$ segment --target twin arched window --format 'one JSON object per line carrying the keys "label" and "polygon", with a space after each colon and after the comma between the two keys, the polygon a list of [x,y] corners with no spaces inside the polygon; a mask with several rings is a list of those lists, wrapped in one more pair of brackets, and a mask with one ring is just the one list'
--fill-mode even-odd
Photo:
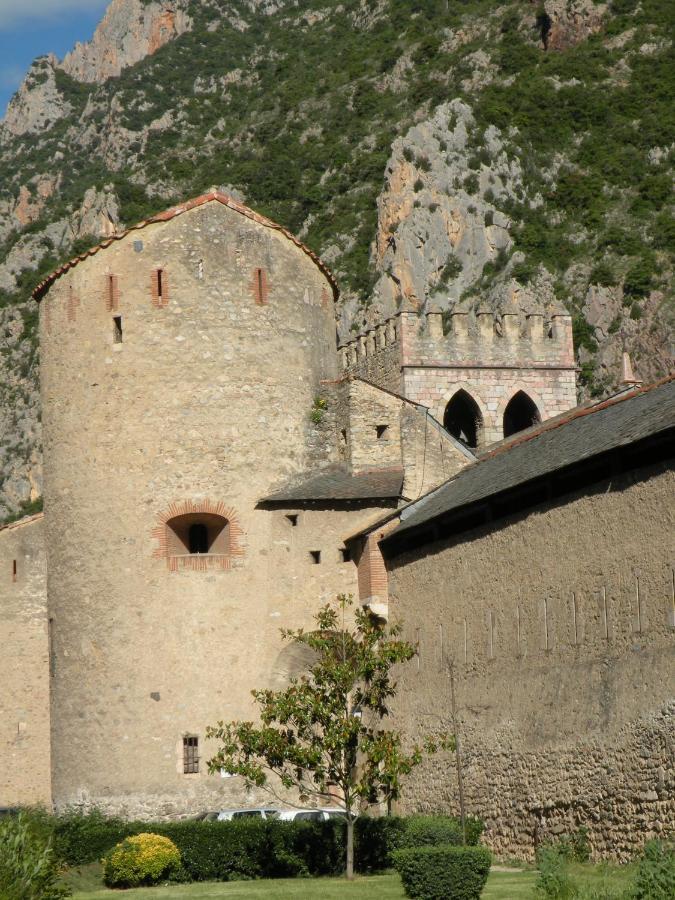
{"label": "twin arched window", "polygon": [[[466,390],[460,389],[455,393],[446,406],[443,423],[446,430],[470,449],[475,449],[482,444],[483,426],[483,418],[477,403]],[[503,434],[505,438],[539,423],[542,419],[535,403],[524,391],[520,390],[511,399],[505,409],[503,419]]]}

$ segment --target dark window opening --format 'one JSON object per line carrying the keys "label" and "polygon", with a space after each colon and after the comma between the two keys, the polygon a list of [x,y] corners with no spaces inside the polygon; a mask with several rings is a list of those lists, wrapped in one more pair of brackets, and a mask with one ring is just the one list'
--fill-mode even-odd
{"label": "dark window opening", "polygon": [[314,565],[315,564],[321,564],[321,550],[311,550],[310,553],[310,557]]}
{"label": "dark window opening", "polygon": [[122,343],[123,341],[122,316],[114,316],[113,319],[113,343]]}
{"label": "dark window opening", "polygon": [[286,518],[292,527],[297,527],[299,518],[298,514],[288,514],[287,513]]}
{"label": "dark window opening", "polygon": [[194,736],[183,737],[183,770],[184,774],[195,774],[199,772],[199,764],[198,737]]}
{"label": "dark window opening", "polygon": [[466,446],[473,449],[477,447],[480,441],[483,424],[483,420],[478,406],[474,399],[461,388],[451,399],[446,406],[443,423],[446,430]]}
{"label": "dark window opening", "polygon": [[162,300],[163,296],[163,269],[158,269],[156,273],[157,283],[157,291],[158,299]]}
{"label": "dark window opening", "polygon": [[195,523],[190,526],[188,531],[189,549],[190,554],[204,554],[209,552],[209,536],[207,526],[201,523]]}
{"label": "dark window opening", "polygon": [[503,432],[505,438],[539,423],[541,419],[538,409],[530,397],[522,391],[518,391],[509,402],[504,412],[503,425]]}
{"label": "dark window opening", "polygon": [[118,305],[117,301],[118,297],[117,282],[117,275],[109,274],[107,281],[107,304],[108,310],[116,310]]}
{"label": "dark window opening", "polygon": [[220,515],[208,513],[190,513],[173,517],[166,523],[167,537],[167,548],[169,556],[201,555],[230,555],[230,540],[229,523],[227,519]]}
{"label": "dark window opening", "polygon": [[351,553],[350,548],[344,547],[340,549],[340,557],[342,562],[351,562]]}
{"label": "dark window opening", "polygon": [[15,582],[17,579],[17,561],[13,559],[12,572],[12,580]]}
{"label": "dark window opening", "polygon": [[342,428],[341,433],[341,437],[342,445],[346,447],[347,441],[347,430]]}
{"label": "dark window opening", "polygon": [[376,425],[376,434],[378,440],[383,439],[388,437],[389,426],[384,424]]}

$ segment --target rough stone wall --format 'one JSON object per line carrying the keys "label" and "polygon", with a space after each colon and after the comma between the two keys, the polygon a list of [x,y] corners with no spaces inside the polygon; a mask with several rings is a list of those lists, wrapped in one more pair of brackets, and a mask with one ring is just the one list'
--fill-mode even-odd
{"label": "rough stone wall", "polygon": [[348,442],[350,460],[353,471],[357,472],[372,468],[400,467],[403,463],[401,448],[401,414],[404,403],[399,397],[376,388],[360,380],[349,380],[349,419]]}
{"label": "rough stone wall", "polygon": [[[422,315],[412,312],[402,312],[385,323],[364,333],[340,349],[343,371],[359,375],[384,387],[398,391],[411,400],[429,408],[436,419],[443,423],[446,405],[458,389],[463,388],[474,398],[482,414],[481,444],[488,444],[503,439],[503,416],[507,403],[519,390],[527,393],[536,405],[542,421],[576,406],[576,378],[571,318],[554,309],[547,320],[542,311],[526,313],[513,304],[497,315],[490,310],[469,313],[457,310],[450,317],[450,332],[444,335],[441,313],[431,312]],[[396,365],[400,373],[398,387],[392,387]]]}
{"label": "rough stone wall", "polygon": [[[332,287],[313,260],[283,234],[214,201],[125,236],[59,277],[41,303],[42,390],[45,437],[45,486],[50,608],[53,619],[54,674],[52,695],[54,800],[57,807],[80,802],[129,815],[178,815],[246,800],[238,780],[207,776],[204,765],[211,749],[201,740],[208,724],[252,714],[250,688],[267,684],[281,646],[278,628],[308,626],[319,603],[341,590],[356,592],[356,568],[340,560],[341,537],[375,514],[355,507],[339,515],[316,514],[310,527],[293,526],[280,514],[256,507],[273,486],[308,467],[310,411],[322,381],[337,375]],[[204,510],[224,509],[237,528],[237,555],[224,564],[212,556],[171,558],[161,543],[165,520],[187,503]],[[200,774],[182,775],[182,738],[200,736]],[[266,297],[258,297],[256,269],[265,270]],[[115,317],[121,317],[122,343],[115,342]],[[320,565],[310,559],[312,548],[323,551]],[[163,270],[161,304],[156,278]]]}
{"label": "rough stone wall", "polygon": [[[405,621],[408,638],[419,641],[418,659],[401,672],[395,718],[410,735],[452,728],[448,663],[453,660],[467,810],[486,819],[488,843],[500,854],[531,857],[536,843],[586,825],[594,854],[626,858],[649,838],[666,834],[675,824],[673,649],[675,642],[675,577],[672,558],[674,472],[662,466],[614,479],[556,505],[467,533],[462,539],[425,547],[389,561],[390,614]],[[402,805],[405,810],[458,810],[454,759],[444,755],[427,763],[408,780]]]}
{"label": "rough stone wall", "polygon": [[51,804],[50,780],[49,645],[46,591],[46,568],[43,519],[40,515],[0,528],[0,641],[2,648],[0,659],[0,806]]}
{"label": "rough stone wall", "polygon": [[449,434],[432,416],[421,411],[411,404],[403,403],[401,411],[401,429],[402,455],[405,465],[404,474],[403,495],[406,500],[416,499],[457,474],[460,470],[473,461],[473,455]]}

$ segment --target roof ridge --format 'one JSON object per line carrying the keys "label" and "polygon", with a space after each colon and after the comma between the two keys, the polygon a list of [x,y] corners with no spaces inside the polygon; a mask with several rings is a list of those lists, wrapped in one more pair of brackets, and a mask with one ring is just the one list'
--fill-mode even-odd
{"label": "roof ridge", "polygon": [[334,275],[317,254],[284,227],[250,208],[224,192],[214,189],[154,215],[135,224],[107,238],[85,252],[70,259],[52,272],[36,286],[32,293],[33,300],[39,301],[44,295],[49,287],[61,276],[87,258],[92,256],[133,232],[144,228],[150,225],[168,221],[186,212],[199,207],[209,202],[216,201],[264,226],[280,232],[289,239],[303,252],[308,255],[326,277],[332,287],[334,300],[339,296],[339,289]]}
{"label": "roof ridge", "polygon": [[44,518],[44,512],[40,511],[31,515],[23,517],[14,521],[4,524],[0,524],[0,532],[14,529],[18,527],[26,526],[39,519]]}

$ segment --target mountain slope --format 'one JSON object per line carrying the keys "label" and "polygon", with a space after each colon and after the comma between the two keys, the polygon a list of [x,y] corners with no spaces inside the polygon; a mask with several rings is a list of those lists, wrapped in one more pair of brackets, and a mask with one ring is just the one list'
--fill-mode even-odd
{"label": "mountain slope", "polygon": [[59,260],[111,231],[212,185],[222,186],[297,233],[332,266],[342,286],[341,325],[344,332],[403,302],[451,304],[499,297],[510,286],[554,296],[573,310],[584,393],[600,394],[617,384],[619,351],[630,348],[640,376],[651,379],[668,368],[673,319],[672,282],[673,241],[671,177],[675,129],[673,121],[672,5],[665,0],[515,2],[498,7],[490,0],[449,1],[359,0],[290,3],[231,0],[114,0],[90,47],[78,48],[61,64],[51,56],[36,61],[0,130],[0,316],[10,325],[0,343],[5,378],[0,393],[0,514],[39,492],[39,433],[35,387],[34,310],[26,298],[32,285]]}

